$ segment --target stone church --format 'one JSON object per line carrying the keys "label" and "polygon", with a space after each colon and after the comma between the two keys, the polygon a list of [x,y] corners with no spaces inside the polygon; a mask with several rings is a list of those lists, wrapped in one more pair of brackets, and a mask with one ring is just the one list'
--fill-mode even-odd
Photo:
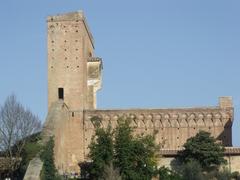
{"label": "stone church", "polygon": [[136,134],[141,133],[150,134],[157,131],[156,142],[163,144],[159,152],[162,156],[159,160],[159,166],[170,166],[171,161],[176,155],[188,138],[192,137],[200,130],[208,131],[220,142],[226,146],[225,156],[229,163],[229,168],[233,171],[237,170],[240,171],[240,149],[232,147],[232,125],[234,117],[234,109],[231,97],[220,97],[217,106],[184,108],[162,109],[125,109],[105,110],[97,109],[96,104],[96,94],[102,85],[102,74],[103,60],[94,54],[94,40],[86,20],[82,12],[74,12],[53,16],[49,16],[47,20],[48,38],[48,114],[43,131],[43,136],[48,137],[53,135],[55,138],[55,163],[58,170],[61,174],[68,173],[79,173],[79,168],[78,163],[84,161],[88,161],[88,146],[94,133],[94,126],[91,119],[96,116],[102,119],[101,124],[104,128],[110,123],[115,128],[119,117],[127,117],[132,119],[132,126],[134,126]]}

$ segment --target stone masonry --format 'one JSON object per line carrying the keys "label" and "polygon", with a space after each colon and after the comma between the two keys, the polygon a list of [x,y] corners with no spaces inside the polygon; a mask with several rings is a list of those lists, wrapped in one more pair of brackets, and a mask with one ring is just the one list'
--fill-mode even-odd
{"label": "stone masonry", "polygon": [[[132,125],[135,129],[136,134],[141,133],[150,134],[157,131],[156,142],[162,144],[162,148],[161,152],[172,152],[182,148],[182,146],[188,138],[193,136],[200,130],[210,131],[213,136],[227,147],[232,147],[232,124],[234,116],[234,110],[231,97],[223,97],[219,98],[218,106],[212,107],[185,108],[171,109],[137,109],[115,110],[102,110],[96,109],[96,92],[101,88],[102,74],[102,59],[94,56],[94,41],[84,16],[82,12],[74,12],[65,14],[53,16],[49,16],[47,20],[48,32],[48,103],[49,111],[47,120],[44,129],[43,136],[55,136],[55,161],[57,169],[61,174],[68,173],[79,173],[78,163],[84,161],[88,161],[88,146],[94,133],[94,126],[91,119],[96,116],[100,118],[103,127],[105,127],[110,123],[114,128],[118,122],[118,118],[125,117],[132,119]],[[240,152],[227,157],[235,162]],[[168,161],[168,154],[165,153],[161,162]]]}

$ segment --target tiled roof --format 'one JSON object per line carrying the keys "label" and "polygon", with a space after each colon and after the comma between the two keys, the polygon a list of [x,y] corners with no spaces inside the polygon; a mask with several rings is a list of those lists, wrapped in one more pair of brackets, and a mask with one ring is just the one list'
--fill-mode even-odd
{"label": "tiled roof", "polygon": [[[177,149],[161,149],[159,153],[160,155],[165,156],[176,156],[178,152],[183,150],[183,148],[179,149],[181,148]],[[225,147],[225,151],[224,154],[227,155],[240,155],[240,147]]]}
{"label": "tiled roof", "polygon": [[225,150],[225,155],[240,155],[240,147],[226,147]]}

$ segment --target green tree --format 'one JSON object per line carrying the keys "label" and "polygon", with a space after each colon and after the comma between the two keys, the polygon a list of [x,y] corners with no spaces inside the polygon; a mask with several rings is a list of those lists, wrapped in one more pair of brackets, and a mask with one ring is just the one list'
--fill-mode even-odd
{"label": "green tree", "polygon": [[153,175],[155,175],[156,170],[157,166],[157,163],[155,155],[158,147],[155,143],[155,138],[153,135],[139,136],[133,137],[133,130],[130,126],[131,121],[127,119],[125,120],[119,118],[119,123],[115,130],[115,158],[114,160],[115,166],[119,168],[121,175],[123,179],[151,179]]}
{"label": "green tree", "polygon": [[30,160],[31,160],[41,151],[42,147],[43,146],[38,143],[38,141],[41,139],[40,134],[41,133],[37,133],[30,136],[25,139],[26,142],[20,155],[22,159],[18,169],[14,172],[14,177],[17,177],[19,179],[23,179],[24,176],[28,167]]}
{"label": "green tree", "polygon": [[164,166],[162,167],[160,167],[158,171],[159,176],[159,180],[183,180],[183,179],[179,174]]}
{"label": "green tree", "polygon": [[187,180],[203,180],[204,178],[204,176],[202,172],[202,168],[200,164],[196,161],[190,161],[184,164],[180,167],[181,171],[180,174],[182,175],[182,179]]}
{"label": "green tree", "polygon": [[54,146],[54,142],[53,138],[50,138],[50,139],[44,148],[44,149],[41,155],[41,158],[43,162],[43,168],[41,174],[41,179],[46,180],[56,180],[57,178],[57,171],[54,162],[54,149],[53,151]]}
{"label": "green tree", "polygon": [[89,147],[90,149],[89,157],[91,158],[92,162],[91,167],[91,171],[89,172],[91,177],[96,177],[101,178],[103,177],[104,167],[108,165],[112,162],[113,156],[113,138],[112,140],[113,133],[110,126],[106,129],[106,130],[97,125],[95,135],[93,136],[92,141]]}
{"label": "green tree", "polygon": [[155,143],[155,137],[150,135],[142,136],[133,136],[133,128],[130,127],[130,120],[119,119],[118,121],[119,123],[115,130],[111,130],[110,126],[106,129],[100,127],[99,119],[94,118],[94,123],[96,130],[95,134],[92,139],[92,142],[89,147],[90,149],[89,157],[90,157],[92,161],[91,165],[86,166],[90,169],[87,174],[85,170],[85,177],[99,179],[103,179],[110,176],[111,174],[115,174],[114,179],[151,179],[156,172],[157,168],[157,163],[155,155],[158,147]]}
{"label": "green tree", "polygon": [[184,145],[184,150],[179,154],[180,160],[184,162],[184,163],[192,161],[196,161],[200,164],[202,168],[206,170],[212,168],[212,167],[216,167],[227,162],[224,159],[224,148],[221,144],[217,143],[215,139],[209,135],[211,134],[209,133],[204,131],[200,131],[196,136],[189,138],[185,144]]}

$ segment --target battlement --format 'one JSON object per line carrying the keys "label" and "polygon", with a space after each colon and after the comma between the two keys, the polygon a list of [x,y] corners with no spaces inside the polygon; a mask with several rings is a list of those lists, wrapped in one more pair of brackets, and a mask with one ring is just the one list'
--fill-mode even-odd
{"label": "battlement", "polygon": [[98,117],[101,121],[101,126],[105,128],[109,125],[111,125],[113,129],[117,126],[119,118],[127,118],[131,120],[131,126],[133,127],[136,134],[152,134],[157,132],[156,137],[156,141],[161,144],[162,149],[176,149],[181,148],[187,139],[197,134],[201,130],[209,132],[218,140],[222,142],[226,146],[232,146],[232,141],[231,130],[233,118],[233,114],[234,110],[233,107],[223,107],[217,106],[215,107],[208,107],[186,108],[158,109],[140,109],[98,110],[85,110],[83,119],[84,123],[85,135],[85,151],[88,152],[88,146],[90,142],[91,138],[90,138],[95,131],[94,122],[92,122],[92,117]]}
{"label": "battlement", "polygon": [[77,22],[82,21],[84,24],[90,39],[93,47],[94,47],[94,39],[90,30],[89,26],[88,26],[86,18],[83,12],[83,11],[79,10],[81,11],[67,13],[63,14],[53,15],[55,16],[48,16],[47,19],[48,24],[50,22],[56,22],[73,21]]}

